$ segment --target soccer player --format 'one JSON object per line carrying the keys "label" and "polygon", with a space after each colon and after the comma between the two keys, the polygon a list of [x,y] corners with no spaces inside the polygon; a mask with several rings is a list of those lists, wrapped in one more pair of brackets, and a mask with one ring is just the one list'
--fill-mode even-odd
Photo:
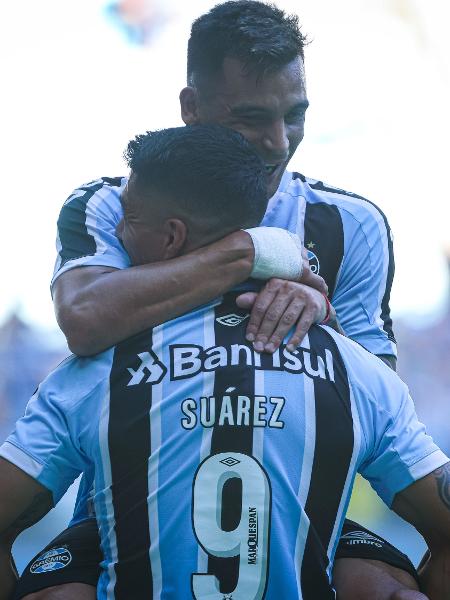
{"label": "soccer player", "polygon": [[[371,203],[360,197],[286,170],[286,166],[303,137],[307,99],[304,70],[304,38],[299,29],[297,19],[261,2],[244,0],[220,4],[193,24],[188,50],[188,84],[180,93],[182,117],[185,123],[219,123],[241,132],[255,147],[265,163],[269,179],[270,202],[262,224],[281,227],[299,234],[306,246],[312,270],[325,278],[332,304],[330,312],[331,323],[336,314],[346,334],[395,368],[396,351],[389,311],[389,298],[394,269],[391,234],[384,215]],[[253,246],[248,237],[240,232],[163,264],[131,267],[130,259],[116,235],[116,227],[122,217],[121,195],[126,185],[126,178],[103,178],[74,191],[62,209],[58,223],[58,257],[53,280],[53,294],[58,320],[72,350],[81,355],[94,354],[144,329],[174,317],[228,290],[248,277],[252,268]],[[242,295],[238,301],[241,307],[252,307],[246,331],[256,350],[274,351],[291,327],[295,324],[289,343],[291,350],[296,347],[313,322],[321,322],[328,311],[323,294],[304,283],[271,279],[258,295],[253,292]],[[350,551],[361,552],[361,547],[343,545],[346,557]],[[353,586],[355,564],[348,569],[349,581]]]}
{"label": "soccer player", "polygon": [[[255,1],[242,0],[220,4],[194,22],[188,48],[188,85],[180,92],[181,112],[185,123],[218,123],[239,131],[253,144],[265,163],[269,178],[270,203],[262,224],[281,227],[300,234],[308,251],[312,268],[328,282],[329,295],[346,334],[394,365],[396,352],[389,313],[389,297],[393,273],[392,247],[389,228],[382,213],[365,199],[286,170],[286,166],[303,137],[305,116],[308,104],[304,71],[304,38],[295,19],[272,6]],[[91,355],[147,327],[178,314],[248,278],[248,270],[242,268],[242,258],[254,252],[246,237],[233,236],[228,243],[233,252],[225,252],[226,240],[218,248],[212,244],[193,256],[188,255],[159,269],[151,265],[138,271],[128,269],[130,262],[114,231],[122,215],[120,196],[126,184],[126,178],[103,179],[74,191],[63,206],[58,223],[58,256],[52,286],[58,319],[72,350],[81,355]],[[293,324],[298,323],[291,342],[294,348],[314,320],[321,321],[326,310],[325,300],[317,290],[295,282],[270,281],[256,301],[246,331],[258,350],[273,350]]]}
{"label": "soccer player", "polygon": [[[335,599],[330,580],[334,554],[356,471],[367,477],[386,503],[416,526],[430,545],[431,557],[423,572],[424,591],[433,599],[449,597],[450,507],[447,491],[450,475],[449,459],[434,445],[415,415],[406,387],[386,365],[355,343],[325,327],[314,326],[298,348],[290,352],[286,342],[273,354],[258,354],[245,338],[246,313],[235,306],[236,290],[177,318],[139,333],[92,358],[69,357],[41,384],[14,432],[0,449],[0,562],[2,600],[8,596],[9,551],[16,534],[56,503],[81,471],[94,483],[93,500],[100,533],[103,558],[97,598],[145,600],[152,598],[223,600]],[[241,136],[218,126],[196,126],[145,134],[129,144],[128,156],[132,172],[123,199],[124,217],[119,228],[121,242],[136,264],[172,260],[238,228],[257,225],[265,210],[264,165]],[[46,585],[46,573],[84,562],[61,537],[26,570]],[[86,515],[78,514],[78,529]],[[425,598],[419,591],[408,597]]]}

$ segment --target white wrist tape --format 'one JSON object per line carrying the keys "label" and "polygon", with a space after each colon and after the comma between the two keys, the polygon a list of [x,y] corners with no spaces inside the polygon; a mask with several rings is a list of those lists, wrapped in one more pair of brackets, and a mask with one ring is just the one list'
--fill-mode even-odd
{"label": "white wrist tape", "polygon": [[251,237],[254,245],[255,255],[251,277],[265,280],[275,277],[295,281],[299,280],[303,272],[302,244],[300,239],[297,235],[283,229],[275,227],[257,227],[245,230]]}

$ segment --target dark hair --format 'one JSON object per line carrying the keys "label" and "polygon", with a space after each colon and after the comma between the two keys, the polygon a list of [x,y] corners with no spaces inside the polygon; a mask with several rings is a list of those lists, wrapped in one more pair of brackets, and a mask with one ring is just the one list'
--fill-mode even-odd
{"label": "dark hair", "polygon": [[193,23],[188,44],[187,65],[187,73],[188,85],[201,85],[205,79],[220,72],[225,57],[237,58],[250,70],[254,69],[259,73],[277,70],[298,57],[304,58],[304,46],[307,38],[301,33],[297,15],[287,15],[274,5],[254,0],[231,0],[222,4],[218,4],[207,13],[201,16]]}
{"label": "dark hair", "polygon": [[267,206],[267,187],[265,166],[253,148],[240,133],[218,125],[193,125],[150,132],[138,136],[128,144],[125,157],[132,172],[133,183],[144,196],[148,187],[160,192],[164,198],[168,198],[185,214],[196,219],[206,218],[217,224],[217,230],[222,231],[259,225]]}

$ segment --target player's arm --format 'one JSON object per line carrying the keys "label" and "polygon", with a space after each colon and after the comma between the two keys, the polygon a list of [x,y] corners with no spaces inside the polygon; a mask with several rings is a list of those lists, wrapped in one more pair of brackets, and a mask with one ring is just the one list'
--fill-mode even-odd
{"label": "player's arm", "polygon": [[242,231],[231,234],[219,241],[178,258],[162,262],[121,269],[96,266],[84,266],[66,271],[54,282],[53,293],[57,320],[67,339],[71,350],[78,355],[92,355],[138,332],[179,315],[202,303],[210,300],[248,278],[253,267],[254,249],[250,236]]}
{"label": "player's arm", "polygon": [[[363,431],[359,472],[370,481],[372,486],[387,505],[415,526],[424,537],[430,548],[434,561],[422,575],[429,580],[422,591],[432,599],[450,598],[450,533],[450,494],[449,459],[434,443],[431,437],[427,435],[425,427],[418,419],[407,387],[394,373],[355,344],[345,345],[335,336],[345,361],[352,387],[358,419]],[[440,569],[447,569],[447,574],[443,572],[439,575]]]}
{"label": "player's arm", "polygon": [[[53,290],[56,313],[59,324],[66,336],[71,350],[80,355],[94,354],[142,330],[173,318],[227,291],[250,276],[254,266],[255,250],[250,234],[239,230],[216,242],[178,258],[119,270],[105,267],[80,267],[65,272],[55,282]],[[312,273],[306,263],[300,280],[320,287],[324,286],[323,279]],[[264,253],[264,245],[260,244],[259,250]]]}
{"label": "player's arm", "polygon": [[[0,600],[7,598],[16,579],[16,573],[10,558],[12,544],[21,531],[38,521],[58,502],[82,471],[92,474],[91,465],[80,446],[81,432],[98,422],[95,416],[98,409],[98,397],[91,393],[91,388],[83,394],[80,388],[75,396],[78,401],[74,404],[69,400],[73,387],[67,386],[68,396],[61,393],[58,371],[54,372],[40,386],[28,403],[25,413],[16,423],[14,430],[0,447]],[[75,414],[78,403],[83,403],[83,410]]]}
{"label": "player's arm", "polygon": [[392,507],[395,512],[414,526],[424,538],[430,550],[430,555],[428,560],[422,567],[419,572],[423,592],[432,600],[441,600],[445,598],[450,598],[450,463],[447,463],[405,489],[396,495]]}
{"label": "player's arm", "polygon": [[[144,329],[179,315],[195,306],[208,301],[248,278],[254,265],[254,246],[249,235],[241,231],[230,235],[217,242],[182,257],[162,263],[129,268],[129,259],[116,234],[116,228],[123,215],[120,198],[125,183],[124,179],[112,180],[102,179],[83,186],[73,192],[62,208],[58,221],[58,255],[53,283],[53,293],[58,321],[68,340],[69,346],[75,353],[82,355],[94,354]],[[306,265],[300,281],[326,290],[323,279],[312,273]],[[280,274],[275,270],[266,279]]]}
{"label": "player's arm", "polygon": [[12,543],[21,532],[41,519],[53,506],[52,494],[46,488],[13,464],[0,457],[0,600],[7,600],[11,598],[17,578],[17,573],[11,553]]}

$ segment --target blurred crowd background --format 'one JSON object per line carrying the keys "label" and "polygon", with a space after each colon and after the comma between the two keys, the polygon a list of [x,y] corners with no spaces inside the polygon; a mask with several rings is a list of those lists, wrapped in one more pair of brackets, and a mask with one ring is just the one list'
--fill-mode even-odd
{"label": "blurred crowd background", "polygon": [[[16,0],[0,7],[0,66],[4,78],[3,107],[0,111],[3,225],[0,246],[2,257],[0,308],[0,439],[6,438],[38,383],[69,352],[54,320],[49,285],[54,257],[55,226],[60,206],[75,186],[98,177],[125,174],[121,154],[129,138],[145,130],[180,124],[177,95],[184,84],[186,44],[191,21],[217,2],[209,0],[119,0],[112,2],[101,0]],[[278,6],[298,14],[311,41],[306,53],[306,68],[310,101],[305,139],[291,162],[291,168],[369,197],[385,211],[394,231],[397,271],[391,302],[399,351],[398,372],[409,386],[421,419],[445,452],[450,453],[450,232],[450,207],[446,182],[450,120],[450,42],[446,30],[450,9],[446,0],[279,0]],[[351,516],[398,545],[417,563],[425,546],[419,535],[384,507],[367,484],[358,479],[350,510]],[[60,504],[42,522],[21,536],[14,549],[19,571],[28,559],[68,523],[73,505],[76,483]]]}

